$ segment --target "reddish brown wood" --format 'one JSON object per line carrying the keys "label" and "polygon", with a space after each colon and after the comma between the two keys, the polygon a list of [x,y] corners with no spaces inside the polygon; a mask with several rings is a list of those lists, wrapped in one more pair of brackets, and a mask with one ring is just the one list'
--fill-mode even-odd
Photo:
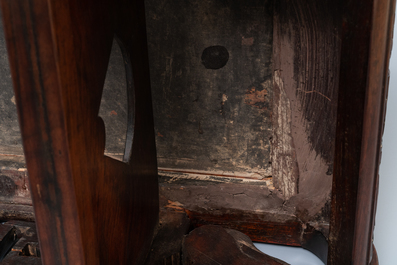
{"label": "reddish brown wood", "polygon": [[369,1],[348,1],[343,3],[344,17],[342,29],[342,49],[340,73],[337,133],[335,155],[331,219],[328,264],[369,264],[370,248],[372,244],[372,234],[373,221],[376,198],[376,187],[381,135],[383,124],[385,92],[387,80],[385,76],[390,52],[389,41],[394,11],[394,1],[373,0]]}
{"label": "reddish brown wood", "polygon": [[16,220],[31,221],[35,221],[33,206],[16,204],[0,204],[0,220]]}
{"label": "reddish brown wood", "polygon": [[368,63],[368,57],[372,12],[372,0],[367,1],[347,1],[340,4],[344,14],[344,19],[342,23],[342,36],[341,57],[338,104],[337,125],[335,152],[330,228],[330,234],[328,264],[349,264],[352,260],[352,255],[355,219],[354,215],[356,207],[361,148],[361,136],[363,128],[363,119]]}
{"label": "reddish brown wood", "polygon": [[[13,1],[5,0],[1,2],[10,61],[27,165],[30,181],[44,264],[138,264],[142,262],[149,248],[158,214],[158,196],[156,158],[153,127],[143,1],[43,1]],[[135,133],[128,164],[104,156],[104,128],[102,120],[97,116],[113,37],[115,32],[124,46],[126,59],[131,59],[136,102],[135,109]]]}
{"label": "reddish brown wood", "polygon": [[357,207],[355,225],[355,232],[353,244],[353,264],[357,265],[362,264],[368,264],[371,260],[371,256],[373,232],[377,195],[377,182],[380,158],[382,133],[384,125],[385,107],[385,103],[387,92],[387,76],[390,53],[393,23],[394,22],[395,0],[379,0],[374,1],[373,10],[371,38],[369,51],[368,74],[365,104],[361,156],[358,186]]}
{"label": "reddish brown wood", "polygon": [[235,265],[239,264],[256,265],[287,265],[287,263],[267,255],[259,251],[252,243],[249,237],[235,230],[225,229],[219,226],[210,226],[203,226],[192,231],[189,235],[185,237],[183,245],[183,264],[226,264]]}
{"label": "reddish brown wood", "polygon": [[[8,168],[2,168],[0,171],[0,183],[1,187],[0,196],[0,204],[11,204],[28,205],[32,205],[31,197],[28,179],[27,173],[26,169],[22,168],[20,170],[16,169]],[[0,154],[0,161],[2,158]]]}

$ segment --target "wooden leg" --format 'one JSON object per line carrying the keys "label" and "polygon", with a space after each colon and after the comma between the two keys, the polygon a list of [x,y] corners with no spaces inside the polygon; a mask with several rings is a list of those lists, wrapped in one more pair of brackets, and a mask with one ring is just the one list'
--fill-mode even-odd
{"label": "wooden leg", "polygon": [[[154,136],[144,10],[144,1],[44,0],[1,0],[5,32],[26,160],[35,212],[43,263],[47,265],[60,264],[140,264],[147,254],[158,217],[158,192],[156,154]],[[105,136],[104,124],[98,114],[112,42],[115,36],[121,41],[125,58],[129,94],[134,93],[135,103],[131,108],[135,119],[133,126],[133,137],[126,147],[128,155],[123,162],[104,156]]]}

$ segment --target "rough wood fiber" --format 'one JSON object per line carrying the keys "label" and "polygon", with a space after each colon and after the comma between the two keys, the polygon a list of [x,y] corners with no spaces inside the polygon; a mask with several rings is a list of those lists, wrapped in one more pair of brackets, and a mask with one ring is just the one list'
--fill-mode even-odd
{"label": "rough wood fiber", "polygon": [[[128,109],[126,75],[124,59],[118,43],[114,38],[105,80],[99,113],[105,124],[106,136],[105,154],[120,160],[123,160],[126,142]],[[18,122],[15,97],[13,89],[9,64],[2,21],[0,21],[0,124],[0,167],[7,168],[26,168],[23,152],[21,135]]]}
{"label": "rough wood fiber", "polygon": [[[18,123],[16,106],[16,102],[13,91],[12,86],[12,82],[8,58],[8,54],[6,48],[3,27],[2,23],[0,21],[0,114],[0,150],[1,150],[7,147],[12,148],[18,148],[18,150],[13,149],[14,154],[18,154],[23,155],[22,142]],[[17,153],[14,151],[18,151]]]}
{"label": "rough wood fiber", "polygon": [[286,203],[286,207],[296,207],[296,213],[299,218],[304,219],[309,218],[325,207],[330,197],[332,178],[333,156],[334,151],[333,144],[335,137],[339,66],[340,34],[339,26],[340,20],[333,2],[329,1],[302,1],[275,1],[273,49],[274,67],[274,87],[273,126],[280,129],[274,129],[273,146],[273,169],[274,187],[285,193],[294,195],[290,179],[296,179],[296,194]]}

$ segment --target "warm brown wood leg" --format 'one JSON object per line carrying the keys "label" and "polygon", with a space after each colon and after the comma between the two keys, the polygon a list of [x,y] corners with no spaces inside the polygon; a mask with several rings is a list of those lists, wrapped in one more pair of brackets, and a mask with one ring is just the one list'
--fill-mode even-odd
{"label": "warm brown wood leg", "polygon": [[[158,215],[158,194],[157,171],[146,38],[144,7],[143,1],[46,0],[1,0],[5,32],[24,147],[42,254],[43,264],[49,265],[60,264],[141,264],[149,249]],[[126,144],[127,155],[122,163],[104,155],[105,137],[104,125],[98,114],[111,46],[115,36],[119,39],[124,55],[129,95],[134,94],[135,104],[129,105],[136,120],[128,132],[133,135],[132,143]]]}

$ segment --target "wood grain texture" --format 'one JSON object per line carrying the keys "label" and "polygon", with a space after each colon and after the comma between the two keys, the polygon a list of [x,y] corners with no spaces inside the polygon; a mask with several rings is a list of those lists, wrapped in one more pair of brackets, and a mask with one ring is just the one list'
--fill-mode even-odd
{"label": "wood grain texture", "polygon": [[[295,210],[298,217],[302,219],[310,219],[323,209],[326,213],[327,203],[330,199],[334,148],[333,144],[335,137],[337,102],[340,55],[340,25],[341,17],[337,10],[337,5],[332,1],[324,1],[301,0],[297,1],[275,1],[274,5],[273,54],[273,77],[274,81],[273,124],[274,129],[272,142],[273,148],[273,174],[281,177],[274,176],[274,186],[283,192],[293,195],[284,205]],[[294,188],[291,182],[296,183]],[[329,215],[323,218],[328,219]]]}
{"label": "wood grain texture", "polygon": [[375,0],[373,6],[372,15],[370,44],[368,67],[368,75],[365,102],[364,111],[363,131],[361,147],[361,157],[359,173],[357,201],[357,207],[355,221],[355,230],[353,246],[353,265],[368,264],[371,260],[374,223],[375,218],[378,186],[378,177],[385,113],[386,98],[388,87],[388,67],[389,63],[395,10],[395,0]]}
{"label": "wood grain texture", "polygon": [[267,255],[261,252],[253,245],[251,240],[245,235],[235,230],[229,229],[225,229],[219,226],[210,226],[203,226],[194,230],[188,235],[185,238],[183,244],[183,264],[207,264],[211,265],[222,264],[235,265],[239,264],[256,265],[288,265],[287,263]]}
{"label": "wood grain texture", "polygon": [[[156,154],[155,150],[144,10],[143,1],[12,1],[4,0],[2,4],[6,37],[23,140],[41,246],[42,250],[43,264],[138,264],[143,261],[149,248],[158,214],[158,196]],[[135,112],[135,133],[128,164],[104,156],[105,134],[103,122],[98,116],[100,101],[112,42],[115,33],[126,48],[125,53],[132,62],[131,68],[136,99]]]}
{"label": "wood grain texture", "polygon": [[394,1],[387,1],[349,1],[341,3],[343,10],[341,59],[336,139],[330,234],[328,264],[369,264],[371,257],[373,220],[375,212],[378,167],[380,151],[381,132],[383,128],[387,79],[387,69],[390,53],[390,39],[393,26]]}
{"label": "wood grain texture", "polygon": [[338,105],[336,142],[335,149],[334,171],[331,212],[329,252],[328,261],[329,264],[350,264],[352,261],[352,255],[355,219],[353,214],[356,210],[357,192],[363,123],[363,115],[368,63],[368,57],[363,55],[368,53],[370,37],[370,25],[372,14],[371,1],[367,1],[359,3],[358,1],[349,1],[342,4],[344,12],[344,19],[342,23],[342,37],[341,60]]}

